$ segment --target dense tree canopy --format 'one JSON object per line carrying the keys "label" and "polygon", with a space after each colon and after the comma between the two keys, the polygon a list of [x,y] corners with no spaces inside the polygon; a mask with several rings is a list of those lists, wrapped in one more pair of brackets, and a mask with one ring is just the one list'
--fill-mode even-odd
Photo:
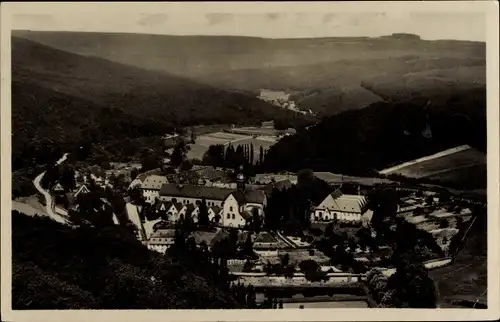
{"label": "dense tree canopy", "polygon": [[[176,262],[160,254],[148,251],[129,230],[116,225],[96,228],[84,227],[74,229],[57,223],[47,218],[29,217],[14,211],[12,215],[13,277],[13,309],[168,309],[237,308],[241,306],[229,292],[221,289],[210,280],[192,270],[194,267],[183,262]],[[197,267],[205,269],[205,264]]]}

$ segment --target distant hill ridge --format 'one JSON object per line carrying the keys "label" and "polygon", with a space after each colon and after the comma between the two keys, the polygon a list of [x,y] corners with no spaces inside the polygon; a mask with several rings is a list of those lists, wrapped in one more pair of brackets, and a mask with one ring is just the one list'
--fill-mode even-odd
{"label": "distant hill ridge", "polygon": [[[363,108],[372,103],[385,100],[384,92],[408,92],[407,86],[412,86],[420,91],[439,90],[450,85],[450,81],[461,83],[482,80],[485,76],[485,43],[453,40],[424,40],[413,34],[395,34],[376,38],[362,37],[336,37],[281,39],[235,36],[186,36],[110,33],[15,31],[13,35],[66,51],[86,56],[98,57],[145,69],[165,72],[221,88],[254,95],[264,88],[272,90],[296,93],[295,98],[298,107],[306,111],[310,109],[321,116],[328,116],[347,110]],[[316,92],[320,95],[309,96],[308,91]],[[463,67],[474,67],[462,72]],[[433,71],[426,74],[419,74],[425,71]],[[361,86],[363,82],[372,86]],[[430,89],[425,85],[431,82]]]}

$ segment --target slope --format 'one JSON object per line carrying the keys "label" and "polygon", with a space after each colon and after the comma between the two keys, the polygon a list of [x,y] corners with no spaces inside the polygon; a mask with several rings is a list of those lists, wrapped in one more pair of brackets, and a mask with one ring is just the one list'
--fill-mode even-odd
{"label": "slope", "polygon": [[[89,56],[99,57],[152,70],[159,70],[194,79],[217,87],[235,90],[257,96],[260,89],[283,90],[291,93],[299,108],[316,112],[321,116],[328,116],[347,110],[363,108],[374,102],[386,100],[380,93],[391,91],[392,96],[409,88],[426,87],[438,91],[449,87],[450,81],[459,82],[464,75],[450,75],[428,83],[428,76],[408,75],[408,82],[402,77],[410,73],[419,73],[423,71],[455,70],[470,66],[480,67],[473,72],[485,75],[485,43],[477,42],[443,40],[433,41],[421,40],[418,36],[410,37],[393,36],[374,38],[362,37],[295,39],[270,39],[250,37],[220,36],[182,36],[130,34],[15,31],[16,35],[71,52]],[[416,78],[417,85],[412,84]]]}
{"label": "slope", "polygon": [[12,301],[13,309],[21,310],[30,309],[217,309],[236,308],[240,307],[228,291],[220,288],[206,277],[198,275],[181,264],[157,253],[149,251],[146,247],[136,240],[134,234],[125,228],[117,226],[94,228],[70,228],[43,217],[31,217],[12,211],[12,258],[13,262],[12,291]]}
{"label": "slope", "polygon": [[271,39],[251,37],[223,36],[182,36],[112,33],[30,31],[14,31],[13,35],[42,43],[52,47],[83,55],[99,57],[147,69],[160,70],[179,75],[195,78],[205,75],[214,75],[241,69],[259,69],[283,66],[289,67],[345,60],[356,60],[388,59],[417,54],[422,57],[485,57],[485,44],[477,42],[440,40],[436,41],[420,40],[418,36],[405,39],[397,36],[376,38],[360,37],[339,37],[303,39]]}
{"label": "slope", "polygon": [[12,167],[16,169],[33,164],[33,158],[40,164],[44,163],[43,156],[51,149],[57,147],[61,151],[67,151],[86,142],[94,144],[100,142],[111,140],[148,136],[161,135],[172,129],[165,123],[125,113],[118,109],[103,107],[85,99],[69,95],[26,82],[17,81],[15,76],[12,85]]}
{"label": "slope", "polygon": [[[314,170],[356,175],[376,175],[375,170],[380,169],[467,143],[468,144],[485,152],[486,140],[486,97],[484,88],[464,90],[452,94],[446,92],[439,95],[409,99],[404,101],[375,103],[365,109],[349,111],[333,116],[306,130],[300,132],[295,136],[285,138],[270,148],[265,161],[268,171],[286,170],[296,171],[302,168],[310,168]],[[432,135],[423,135],[428,125]]]}
{"label": "slope", "polygon": [[[487,214],[480,214],[469,230],[464,243],[457,254],[453,265],[431,271],[429,274],[434,281],[439,293],[439,300],[443,305],[448,305],[454,300],[466,300],[473,303],[477,300],[481,303],[487,303]],[[469,222],[462,224],[460,232],[457,236],[457,240],[463,237],[469,225]]]}
{"label": "slope", "polygon": [[27,83],[31,83],[69,95],[86,99],[100,105],[121,110],[134,116],[150,117],[174,125],[214,123],[246,123],[254,124],[265,120],[277,118],[294,119],[300,117],[244,94],[221,90],[180,77],[169,75],[165,73],[150,71],[97,58],[85,57],[44,46],[24,39],[12,37],[12,69],[13,80]]}

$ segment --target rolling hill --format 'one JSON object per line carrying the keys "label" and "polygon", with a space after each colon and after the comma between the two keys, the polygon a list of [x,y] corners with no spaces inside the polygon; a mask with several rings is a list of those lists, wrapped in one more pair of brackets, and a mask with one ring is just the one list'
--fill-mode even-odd
{"label": "rolling hill", "polygon": [[149,71],[98,58],[86,57],[52,48],[24,39],[12,37],[12,100],[13,152],[14,160],[19,161],[33,158],[33,150],[39,148],[43,143],[65,145],[78,144],[85,140],[93,142],[110,139],[138,138],[142,136],[161,135],[183,125],[210,124],[254,124],[271,119],[278,119],[300,126],[311,122],[302,116],[279,108],[245,94],[222,90],[187,79],[155,71]]}
{"label": "rolling hill", "polygon": [[322,116],[329,116],[347,110],[363,108],[373,103],[396,97],[397,93],[411,96],[414,91],[426,92],[445,89],[451,84],[462,83],[469,84],[471,78],[485,79],[485,43],[447,40],[429,41],[413,37],[400,37],[396,35],[376,38],[359,37],[355,38],[275,39],[226,36],[181,36],[129,34],[15,31],[15,35],[70,52],[88,56],[99,57],[152,70],[158,70],[191,78],[221,88],[226,88],[255,95],[261,89],[284,90],[293,94],[300,108],[306,110],[310,109]]}
{"label": "rolling hill", "polygon": [[[315,126],[303,131],[294,136],[284,138],[271,148],[266,156],[265,164],[268,171],[286,170],[297,171],[303,168],[309,168],[314,170],[355,175],[376,175],[378,170],[464,144],[467,144],[484,152],[486,151],[486,96],[485,88],[472,88],[467,90],[462,89],[452,93],[450,91],[428,97],[423,97],[391,102],[377,102],[364,109],[347,111],[324,120]],[[456,172],[452,177],[460,177],[459,181],[446,179],[453,182],[456,187],[479,188],[468,186],[474,184],[484,188],[486,181],[473,182]],[[485,169],[485,162],[472,175],[482,179]]]}
{"label": "rolling hill", "polygon": [[100,105],[121,110],[130,114],[153,118],[175,124],[230,123],[248,122],[254,124],[268,119],[294,117],[293,113],[282,110],[262,101],[244,94],[222,90],[187,79],[159,72],[145,70],[98,58],[85,57],[55,49],[19,38],[12,37],[12,51],[13,80],[28,83],[33,83],[58,92],[86,99]]}
{"label": "rolling hill", "polygon": [[304,39],[269,39],[253,37],[221,36],[182,36],[112,33],[13,31],[14,36],[29,39],[58,49],[83,55],[103,58],[130,65],[153,70],[160,70],[174,74],[195,78],[205,75],[212,75],[229,71],[310,65],[327,62],[356,61],[379,59],[385,60],[412,55],[423,58],[444,57],[473,58],[485,58],[485,43],[443,40],[437,41],[427,41],[416,38],[386,37],[374,38],[360,37],[345,38],[339,37]]}

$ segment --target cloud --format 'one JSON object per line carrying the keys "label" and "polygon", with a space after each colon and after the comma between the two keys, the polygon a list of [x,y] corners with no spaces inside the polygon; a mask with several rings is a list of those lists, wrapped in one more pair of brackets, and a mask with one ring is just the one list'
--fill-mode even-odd
{"label": "cloud", "polygon": [[139,19],[138,24],[142,26],[156,26],[164,24],[168,19],[168,15],[166,14],[144,14],[143,13],[142,18]]}
{"label": "cloud", "polygon": [[233,14],[223,13],[213,13],[211,14],[206,14],[205,16],[208,21],[209,26],[221,24],[222,23],[231,21],[233,18]]}

